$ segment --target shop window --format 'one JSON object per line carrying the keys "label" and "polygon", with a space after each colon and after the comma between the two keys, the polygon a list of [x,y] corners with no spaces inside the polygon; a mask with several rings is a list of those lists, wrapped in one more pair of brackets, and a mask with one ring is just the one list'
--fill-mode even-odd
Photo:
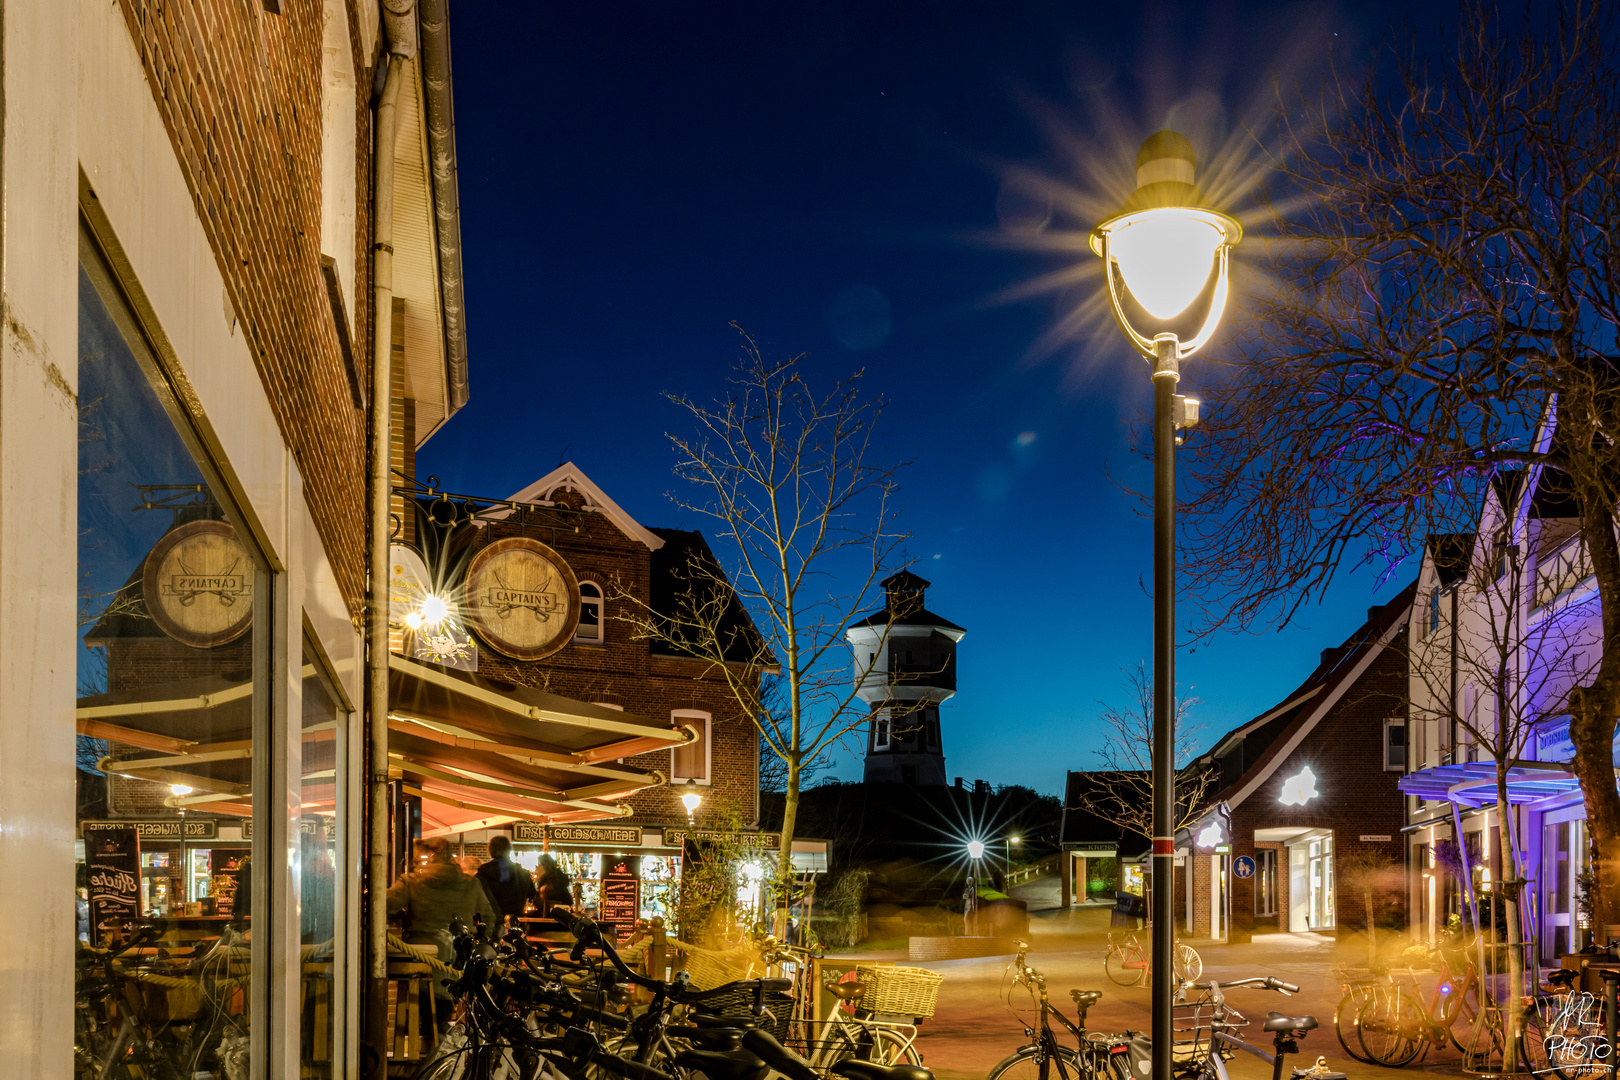
{"label": "shop window", "polygon": [[1384,771],[1405,772],[1406,763],[1406,724],[1404,719],[1389,719],[1384,724]]}
{"label": "shop window", "polygon": [[350,977],[343,968],[346,955],[345,891],[338,885],[349,877],[342,869],[350,863],[346,834],[349,763],[349,712],[338,705],[338,698],[315,651],[306,645],[302,694],[302,816],[299,823],[300,924],[304,1018],[301,1028],[303,1077],[327,1079],[342,1071],[333,1068],[340,1051],[338,1020],[344,1013],[341,992]]}
{"label": "shop window", "polygon": [[672,721],[675,725],[695,728],[700,735],[697,741],[673,747],[671,777],[672,783],[690,779],[702,784],[710,783],[711,754],[710,749],[711,719],[709,713],[690,710],[677,710],[672,713]]}
{"label": "shop window", "polygon": [[584,581],[579,584],[580,602],[580,611],[579,622],[575,635],[575,640],[581,642],[600,643],[605,640],[604,611],[604,600],[600,587],[593,582]]}
{"label": "shop window", "polygon": [[249,1055],[250,1029],[263,1014],[267,998],[243,993],[264,967],[266,934],[252,933],[269,916],[264,841],[278,800],[256,800],[254,763],[268,758],[268,577],[259,549],[202,448],[202,442],[110,271],[87,243],[78,294],[77,668],[77,937],[98,950],[78,972],[76,1014],[86,1025],[61,1035],[96,1053],[113,1045],[128,1014],[117,969],[136,960],[119,954],[133,932],[144,938],[142,960],[160,950],[193,958],[186,977],[193,1007],[215,1027],[189,1064],[188,1076],[222,1078]]}

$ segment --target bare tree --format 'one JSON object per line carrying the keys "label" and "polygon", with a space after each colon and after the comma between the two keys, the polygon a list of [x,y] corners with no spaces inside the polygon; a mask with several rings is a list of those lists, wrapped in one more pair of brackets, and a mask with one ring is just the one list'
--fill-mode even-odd
{"label": "bare tree", "polygon": [[[871,661],[846,664],[845,628],[873,604],[878,579],[899,566],[904,535],[895,530],[896,465],[881,463],[872,441],[885,402],[860,396],[861,372],[818,395],[803,375],[803,354],[783,360],[768,360],[741,329],[744,347],[727,397],[710,405],[671,394],[696,423],[696,435],[669,435],[677,456],[675,474],[689,486],[670,495],[677,506],[710,521],[728,564],[698,551],[688,561],[673,611],[657,612],[620,593],[635,633],[708,662],[724,674],[741,711],[753,718],[767,749],[785,765],[782,838],[777,877],[783,895],[792,879],[791,846],[805,773],[825,750],[868,718],[857,688],[871,672]],[[760,676],[768,671],[779,677],[786,699],[781,708],[765,708],[760,698]],[[738,601],[752,620],[738,618]]]}
{"label": "bare tree", "polygon": [[[1152,839],[1152,676],[1141,661],[1126,673],[1132,701],[1125,708],[1103,703],[1100,718],[1109,730],[1101,746],[1094,751],[1102,767],[1088,775],[1089,788],[1080,795],[1079,808],[1131,832]],[[1196,819],[1216,773],[1196,762],[1198,726],[1187,722],[1199,700],[1178,695],[1175,720],[1176,808],[1175,829],[1180,829]]]}
{"label": "bare tree", "polygon": [[[1233,307],[1243,324],[1225,368],[1204,389],[1214,414],[1186,453],[1191,481],[1182,518],[1186,586],[1203,602],[1200,631],[1286,622],[1307,602],[1322,595],[1341,568],[1368,564],[1391,573],[1431,535],[1470,528],[1485,486],[1504,469],[1536,468],[1558,475],[1568,485],[1601,601],[1603,658],[1589,680],[1571,692],[1572,734],[1593,844],[1599,922],[1620,922],[1620,799],[1613,780],[1612,748],[1620,705],[1620,488],[1620,387],[1612,354],[1620,322],[1620,85],[1614,74],[1619,32],[1614,5],[1580,3],[1508,19],[1477,3],[1461,10],[1456,52],[1443,63],[1424,67],[1416,43],[1382,52],[1363,77],[1340,80],[1311,106],[1289,101],[1281,111],[1272,183],[1259,195],[1269,220],[1253,223]],[[1557,437],[1537,437],[1550,410],[1556,410]]]}
{"label": "bare tree", "polygon": [[[764,729],[785,725],[785,695],[782,679],[767,675],[761,681],[761,707],[763,718],[758,726],[759,787],[762,792],[785,793],[787,781],[787,762],[775,752]],[[817,777],[832,767],[832,761],[824,754],[801,765],[799,779],[801,792]]]}

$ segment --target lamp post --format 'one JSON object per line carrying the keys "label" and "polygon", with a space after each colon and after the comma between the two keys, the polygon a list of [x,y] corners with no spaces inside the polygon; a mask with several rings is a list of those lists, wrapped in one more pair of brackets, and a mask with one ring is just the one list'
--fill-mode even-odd
{"label": "lamp post", "polygon": [[1009,835],[1004,842],[1004,860],[1007,876],[1007,885],[1010,885],[1010,875],[1012,866],[1010,849],[1012,845],[1017,845],[1021,843],[1021,837],[1017,835]]}
{"label": "lamp post", "polygon": [[976,912],[978,904],[978,889],[980,881],[980,863],[985,853],[986,846],[980,839],[971,839],[966,846],[967,854],[972,861],[970,874],[964,896],[964,934],[971,936],[971,932],[976,928]]}
{"label": "lamp post", "polygon": [[1190,142],[1178,132],[1163,130],[1145,140],[1137,156],[1137,189],[1121,210],[1091,231],[1090,246],[1103,260],[1112,312],[1128,340],[1151,362],[1154,391],[1154,663],[1152,761],[1152,970],[1161,975],[1152,983],[1152,1080],[1170,1080],[1172,1072],[1173,931],[1175,660],[1175,452],[1180,430],[1197,423],[1198,401],[1175,394],[1181,362],[1207,343],[1217,327],[1229,291],[1228,251],[1242,236],[1236,220],[1202,206],[1202,195],[1194,185],[1196,157]]}

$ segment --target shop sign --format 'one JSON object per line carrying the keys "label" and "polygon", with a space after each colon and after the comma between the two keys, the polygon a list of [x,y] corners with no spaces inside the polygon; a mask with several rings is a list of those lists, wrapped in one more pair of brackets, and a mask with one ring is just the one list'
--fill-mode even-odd
{"label": "shop sign", "polygon": [[634,932],[639,917],[640,903],[639,856],[623,856],[609,860],[601,884],[599,921],[611,926],[617,938],[622,941]]}
{"label": "shop sign", "polygon": [[230,916],[236,914],[236,897],[241,871],[249,857],[249,852],[241,849],[213,849],[210,856],[211,878],[210,894],[214,901],[215,915]]}
{"label": "shop sign", "polygon": [[566,561],[548,546],[527,537],[511,537],[493,542],[476,554],[468,571],[464,593],[467,620],[480,637],[494,650],[515,660],[537,660],[552,654],[572,640],[577,628],[579,616],[578,582]]}
{"label": "shop sign", "polygon": [[697,839],[708,839],[731,838],[752,847],[768,850],[780,850],[782,836],[778,833],[731,832],[715,830],[700,830],[666,829],[663,834],[663,844],[667,847],[684,847],[688,838]]}
{"label": "shop sign", "polygon": [[336,820],[332,817],[316,816],[300,818],[300,836],[321,836],[326,842],[334,842],[336,838]]}
{"label": "shop sign", "polygon": [[555,825],[549,826],[533,822],[518,822],[513,825],[513,841],[527,843],[587,844],[638,847],[643,845],[643,832],[640,826],[602,825]]}
{"label": "shop sign", "polygon": [[1211,821],[1199,832],[1196,842],[1198,847],[1207,849],[1222,844],[1224,840],[1223,831],[1219,820]]}
{"label": "shop sign", "polygon": [[143,841],[151,843],[212,840],[217,838],[217,822],[213,819],[196,819],[164,818],[160,819],[99,821],[88,820],[81,823],[84,837],[88,842],[93,834],[114,831],[125,828],[133,828]]}
{"label": "shop sign", "polygon": [[205,520],[186,523],[166,533],[148,555],[143,566],[143,599],[154,622],[170,637],[192,647],[207,648],[223,645],[243,635],[252,623],[254,562],[229,523]]}
{"label": "shop sign", "polygon": [[401,649],[407,646],[416,660],[456,669],[477,672],[477,644],[460,622],[454,604],[442,596],[447,590],[435,589],[432,577],[416,550],[402,544],[390,546],[389,606],[391,632],[400,634]]}
{"label": "shop sign", "polygon": [[[100,944],[102,923],[116,924],[140,916],[140,841],[137,829],[129,823],[86,822],[86,859],[88,871],[90,931],[93,944]],[[92,824],[107,827],[91,829]]]}

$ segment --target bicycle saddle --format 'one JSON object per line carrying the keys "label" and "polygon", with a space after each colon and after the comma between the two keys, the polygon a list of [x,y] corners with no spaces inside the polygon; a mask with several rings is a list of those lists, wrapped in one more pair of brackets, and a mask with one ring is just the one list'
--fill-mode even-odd
{"label": "bicycle saddle", "polygon": [[830,1069],[833,1074],[855,1080],[934,1080],[934,1075],[929,1069],[907,1064],[887,1065],[866,1061],[848,1059],[834,1064]]}
{"label": "bicycle saddle", "polygon": [[1098,1002],[1103,994],[1099,991],[1092,991],[1070,990],[1070,996],[1075,1004],[1084,1008],[1088,1008]]}
{"label": "bicycle saddle", "polygon": [[1274,1011],[1269,1013],[1261,1029],[1266,1032],[1291,1031],[1307,1031],[1316,1029],[1318,1025],[1316,1018],[1308,1015],[1294,1017],[1286,1016]]}
{"label": "bicycle saddle", "polygon": [[684,1039],[707,1051],[726,1052],[737,1050],[741,1046],[742,1030],[732,1027],[710,1028],[676,1025],[666,1027],[666,1033],[672,1037]]}
{"label": "bicycle saddle", "polygon": [[858,982],[829,983],[826,988],[833,996],[844,1002],[855,1002],[860,1000],[864,995],[866,988],[865,984]]}
{"label": "bicycle saddle", "polygon": [[700,1028],[719,1029],[728,1028],[732,1029],[745,1030],[757,1027],[762,1018],[721,1016],[699,1013],[692,1013],[686,1018],[690,1024]]}
{"label": "bicycle saddle", "polygon": [[674,1056],[673,1063],[682,1068],[696,1071],[714,1080],[764,1080],[770,1071],[770,1065],[747,1051],[722,1052],[688,1049]]}

